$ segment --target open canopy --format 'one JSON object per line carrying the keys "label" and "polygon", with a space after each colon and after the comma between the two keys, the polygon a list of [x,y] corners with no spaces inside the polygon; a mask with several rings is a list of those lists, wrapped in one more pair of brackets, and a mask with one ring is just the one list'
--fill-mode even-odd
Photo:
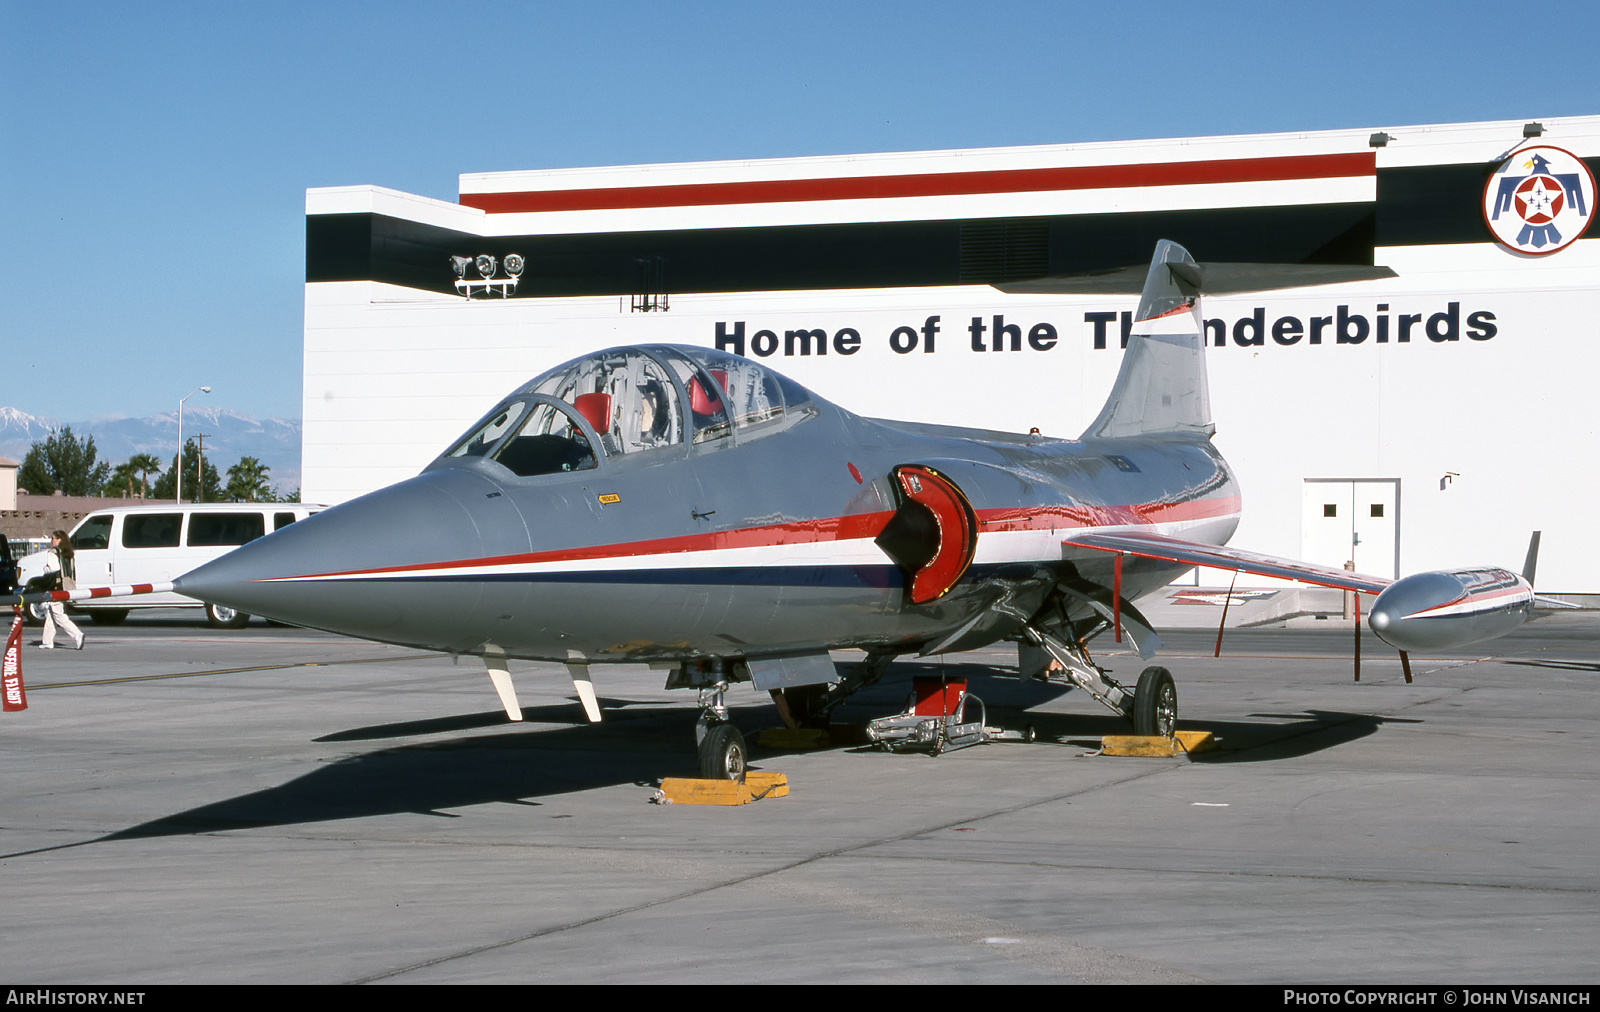
{"label": "open canopy", "polygon": [[785,430],[817,413],[810,391],[752,361],[710,349],[654,345],[608,349],[567,362],[538,376],[509,396],[446,453],[442,459],[485,457],[524,477],[598,467],[600,459],[615,459],[671,447],[727,445],[728,439],[740,444]]}

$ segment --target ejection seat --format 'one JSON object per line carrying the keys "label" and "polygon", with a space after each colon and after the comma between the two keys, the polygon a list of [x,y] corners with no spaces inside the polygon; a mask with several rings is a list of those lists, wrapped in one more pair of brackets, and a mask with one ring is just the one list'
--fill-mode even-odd
{"label": "ejection seat", "polygon": [[604,451],[610,454],[615,454],[617,450],[615,438],[611,431],[612,395],[603,391],[576,395],[572,401],[574,407],[598,434]]}
{"label": "ejection seat", "polygon": [[[1035,735],[1031,726],[1020,732],[986,726],[986,709],[981,699],[967,692],[967,679],[941,676],[915,676],[906,710],[899,714],[872,720],[867,727],[868,738],[882,750],[898,752],[925,751],[933,755],[993,740],[1033,741]],[[967,710],[969,702],[977,707],[977,720],[969,720]]]}

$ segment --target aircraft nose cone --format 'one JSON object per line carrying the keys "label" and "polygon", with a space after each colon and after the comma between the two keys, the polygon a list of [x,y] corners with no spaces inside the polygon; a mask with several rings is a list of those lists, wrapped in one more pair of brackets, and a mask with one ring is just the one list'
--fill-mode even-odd
{"label": "aircraft nose cone", "polygon": [[528,549],[526,529],[518,516],[503,524],[489,524],[473,510],[480,502],[502,503],[501,509],[515,511],[492,482],[472,472],[447,470],[428,473],[327,510],[242,547],[177,579],[176,590],[186,595],[278,621],[355,636],[446,650],[474,647],[472,627],[477,624],[478,583],[439,583],[438,571],[455,563]]}

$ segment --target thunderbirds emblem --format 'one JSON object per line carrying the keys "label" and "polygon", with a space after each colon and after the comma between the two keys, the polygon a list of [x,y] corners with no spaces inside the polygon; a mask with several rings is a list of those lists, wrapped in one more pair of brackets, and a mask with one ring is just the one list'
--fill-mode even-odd
{"label": "thunderbirds emblem", "polygon": [[1498,242],[1515,251],[1537,256],[1560,251],[1581,236],[1589,224],[1596,194],[1595,178],[1582,160],[1562,149],[1548,146],[1532,146],[1516,152],[1497,168],[1485,187],[1483,202],[1486,223]]}

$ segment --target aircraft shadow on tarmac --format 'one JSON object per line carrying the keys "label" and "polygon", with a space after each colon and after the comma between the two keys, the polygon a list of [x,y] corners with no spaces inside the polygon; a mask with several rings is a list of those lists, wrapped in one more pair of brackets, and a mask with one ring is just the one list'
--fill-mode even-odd
{"label": "aircraft shadow on tarmac", "polygon": [[[1102,736],[1131,734],[1127,720],[1099,710],[1059,713],[1031,709],[1070,692],[1072,688],[1055,683],[1019,682],[1009,668],[974,664],[897,663],[893,670],[897,676],[945,674],[952,677],[967,677],[972,691],[986,703],[988,724],[1014,731],[1032,725],[1040,741],[1076,745],[1089,750],[1099,749]],[[1299,757],[1328,749],[1374,734],[1384,723],[1417,723],[1421,721],[1353,712],[1310,710],[1294,714],[1251,714],[1252,720],[1198,720],[1179,717],[1180,730],[1211,731],[1216,741],[1214,750],[1194,754],[1193,761],[1212,763],[1264,762]],[[878,710],[871,717],[892,711],[893,703],[879,685]],[[894,689],[902,694],[893,701],[903,700],[906,687],[897,683]]]}
{"label": "aircraft shadow on tarmac", "polygon": [[[538,805],[541,797],[623,784],[652,784],[663,775],[694,775],[695,759],[690,736],[693,714],[680,708],[607,709],[603,724],[559,727],[508,723],[503,713],[474,714],[340,732],[318,741],[353,741],[499,726],[500,732],[429,741],[412,741],[340,758],[281,785],[195,808],[110,834],[103,839],[125,839],[311,823],[407,813],[457,818],[451,810],[492,803]],[[523,713],[536,720],[542,708],[528,708]],[[567,724],[573,719],[563,712],[558,719]]]}
{"label": "aircraft shadow on tarmac", "polygon": [[[507,725],[505,711],[497,709],[477,713],[454,715],[430,719],[375,725],[336,732],[313,739],[317,742],[363,741],[409,737]],[[571,703],[536,707],[522,707],[523,721],[540,724],[563,724],[588,727],[588,722],[575,698]],[[654,705],[619,698],[599,697],[599,703],[605,716],[610,720],[624,708]]]}
{"label": "aircraft shadow on tarmac", "polygon": [[[576,703],[524,709],[528,724],[512,725],[497,711],[349,729],[316,739],[323,742],[366,741],[500,727],[501,731],[440,740],[406,742],[338,759],[283,784],[153,820],[99,838],[110,840],[182,835],[413,813],[454,819],[456,810],[491,803],[537,806],[548,796],[627,784],[653,785],[664,775],[695,775],[695,759],[689,736],[695,710],[687,706],[607,698],[603,704],[605,719],[600,725],[582,724]],[[921,668],[968,676],[987,704],[989,723],[1015,729],[1032,722],[1042,741],[1098,747],[1098,735],[1127,733],[1127,723],[1111,715],[1029,712],[1051,688],[992,678],[994,670],[982,665],[904,665],[905,670],[851,699],[852,720],[894,712],[905,697],[909,675]],[[1331,711],[1309,711],[1296,714],[1253,714],[1261,721],[1185,721],[1185,727],[1212,731],[1223,739],[1221,751],[1196,754],[1196,762],[1258,762],[1294,758],[1368,736],[1396,718]],[[735,721],[747,730],[778,725],[775,707],[758,705],[735,708]],[[757,766],[785,754],[752,745],[752,759]]]}
{"label": "aircraft shadow on tarmac", "polygon": [[[457,818],[452,810],[490,803],[538,805],[541,797],[626,784],[653,785],[663,776],[696,776],[692,729],[697,710],[683,703],[654,703],[603,697],[601,724],[588,725],[577,702],[523,708],[525,724],[511,725],[500,710],[348,729],[319,737],[318,742],[359,742],[495,728],[501,731],[433,741],[411,741],[339,759],[281,785],[181,812],[109,834],[104,840],[168,836],[411,813]],[[897,675],[851,698],[852,707],[872,716],[894,712],[910,686]],[[734,721],[749,732],[781,723],[772,704],[734,707]],[[991,674],[987,666],[945,665],[946,674]],[[757,764],[777,754],[754,746],[751,759]],[[906,665],[907,675],[923,665]]]}
{"label": "aircraft shadow on tarmac", "polygon": [[1562,670],[1600,672],[1600,664],[1584,662],[1556,660],[1544,660],[1540,661],[1532,660],[1508,659],[1503,662],[1512,665],[1539,667]]}
{"label": "aircraft shadow on tarmac", "polygon": [[1206,721],[1182,722],[1186,729],[1211,731],[1217,740],[1217,749],[1193,754],[1192,761],[1203,763],[1271,762],[1300,757],[1333,748],[1374,734],[1385,724],[1416,724],[1422,720],[1342,711],[1309,710],[1298,714],[1250,714],[1263,721]]}

